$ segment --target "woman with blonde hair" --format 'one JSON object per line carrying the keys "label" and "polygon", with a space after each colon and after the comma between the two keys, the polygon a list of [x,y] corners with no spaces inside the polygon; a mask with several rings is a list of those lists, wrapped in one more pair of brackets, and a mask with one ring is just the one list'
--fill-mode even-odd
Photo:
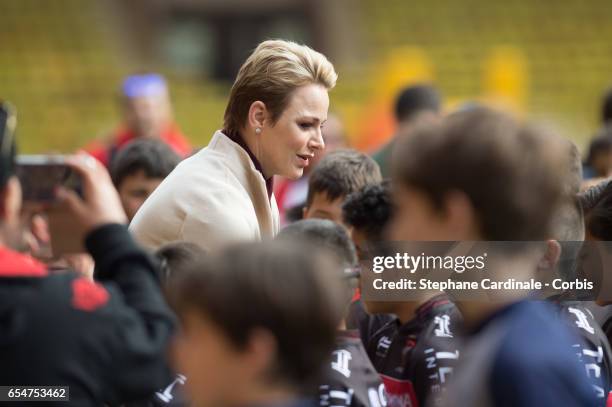
{"label": "woman with blonde hair", "polygon": [[281,175],[292,179],[299,178],[317,151],[325,148],[320,129],[327,118],[329,104],[328,91],[335,86],[337,75],[332,64],[321,54],[306,46],[283,40],[270,40],[260,44],[242,66],[232,87],[224,118],[224,129],[216,132],[207,147],[181,163],[162,183],[142,206],[130,225],[130,229],[138,240],[147,247],[154,249],[168,242],[180,240],[193,242],[208,250],[216,249],[236,241],[270,239],[278,232],[279,224],[278,210],[272,191],[273,175]]}

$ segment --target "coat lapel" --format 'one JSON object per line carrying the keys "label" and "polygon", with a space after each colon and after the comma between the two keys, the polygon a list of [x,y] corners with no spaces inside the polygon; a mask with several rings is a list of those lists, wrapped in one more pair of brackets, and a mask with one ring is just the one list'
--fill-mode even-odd
{"label": "coat lapel", "polygon": [[228,156],[227,165],[249,195],[254,208],[259,226],[261,238],[273,238],[279,230],[279,216],[274,194],[269,200],[265,180],[260,172],[256,169],[254,164],[245,150],[236,143],[223,134],[221,131],[217,131],[209,144],[209,148],[219,151]]}

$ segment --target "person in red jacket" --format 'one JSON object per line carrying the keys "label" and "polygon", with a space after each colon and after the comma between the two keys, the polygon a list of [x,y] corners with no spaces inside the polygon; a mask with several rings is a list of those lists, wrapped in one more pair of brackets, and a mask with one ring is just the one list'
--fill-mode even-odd
{"label": "person in red jacket", "polygon": [[[95,282],[72,272],[55,273],[34,259],[15,250],[15,245],[19,243],[22,200],[20,182],[14,174],[15,147],[10,132],[0,127],[0,341],[0,359],[3,367],[0,371],[0,384],[13,388],[13,396],[25,394],[19,390],[25,387],[34,391],[27,393],[29,402],[42,395],[39,386],[53,386],[56,391],[49,393],[58,401],[69,399],[70,405],[81,406],[115,405],[144,398],[171,382],[173,376],[166,362],[165,353],[174,330],[175,320],[160,291],[157,265],[131,238],[125,225],[127,219],[107,171],[94,158],[84,155],[68,158],[69,165],[80,174],[83,182],[83,198],[79,197],[75,192],[63,189],[58,190],[58,200],[72,211],[75,223],[79,223],[85,232],[84,243],[96,264]],[[0,394],[0,400],[6,400],[7,393]]]}
{"label": "person in red jacket", "polygon": [[166,80],[159,74],[147,74],[127,76],[124,81],[121,88],[121,107],[124,124],[111,135],[110,140],[96,140],[85,150],[109,168],[114,156],[126,145],[137,138],[149,138],[160,139],[166,143],[179,155],[184,158],[191,153],[192,149],[189,142],[182,133],[174,121]]}

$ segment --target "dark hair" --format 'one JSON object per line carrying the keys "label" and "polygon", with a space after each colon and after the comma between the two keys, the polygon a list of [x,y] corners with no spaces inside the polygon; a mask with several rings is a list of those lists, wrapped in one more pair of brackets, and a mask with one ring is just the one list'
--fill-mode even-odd
{"label": "dark hair", "polygon": [[594,164],[594,160],[597,155],[601,153],[606,153],[612,151],[612,126],[608,126],[600,130],[596,135],[591,141],[589,145],[588,152],[586,159],[586,164],[591,166]]}
{"label": "dark hair", "polygon": [[170,278],[175,278],[186,271],[192,265],[206,254],[206,251],[195,243],[184,241],[179,241],[166,244],[160,247],[155,253],[156,257],[161,261],[161,267],[162,281],[166,281]]}
{"label": "dark hair", "polygon": [[349,195],[344,202],[342,209],[343,219],[346,224],[364,233],[368,241],[379,241],[383,240],[383,231],[388,222],[391,217],[392,207],[389,183],[386,181],[379,184],[369,185],[360,190]]}
{"label": "dark hair", "polygon": [[585,218],[586,230],[594,237],[600,240],[607,241],[612,240],[612,182],[605,181],[584,192],[593,192],[590,196],[590,201],[585,203],[591,207],[585,210],[586,215]]}
{"label": "dark hair", "polygon": [[548,238],[550,231],[551,213],[563,202],[566,181],[568,177],[567,151],[561,138],[530,126],[524,125],[504,114],[485,108],[478,108],[473,110],[452,114],[439,123],[430,123],[411,132],[410,137],[400,137],[394,164],[394,174],[399,183],[418,189],[426,194],[434,206],[442,209],[446,195],[455,190],[464,192],[474,207],[482,237],[487,240],[534,241]]}
{"label": "dark hair", "polygon": [[440,111],[441,99],[439,92],[431,85],[422,84],[408,87],[402,90],[398,96],[395,105],[395,114],[396,120],[400,122],[412,119],[416,115],[421,112],[428,111],[436,113]]}
{"label": "dark hair", "polygon": [[252,332],[257,329],[265,329],[276,338],[277,350],[274,366],[267,372],[269,380],[290,385],[298,390],[311,391],[316,388],[321,370],[333,347],[338,322],[342,314],[340,270],[334,276],[334,262],[325,256],[313,256],[307,245],[284,241],[269,241],[236,245],[199,261],[190,271],[170,282],[170,303],[181,317],[188,310],[200,313],[217,325],[236,349],[241,350],[247,346]]}
{"label": "dark hair", "polygon": [[303,204],[294,205],[294,206],[285,210],[285,222],[288,223],[292,223],[303,219],[304,212],[303,214],[303,212],[304,206]]}
{"label": "dark hair", "polygon": [[111,177],[116,188],[118,188],[125,178],[138,172],[143,170],[147,178],[164,178],[177,166],[181,159],[167,144],[162,141],[153,139],[139,139],[131,142],[122,149],[114,158],[111,164]]}
{"label": "dark hair", "polygon": [[341,149],[327,154],[318,164],[314,169],[309,178],[308,192],[306,206],[311,204],[315,194],[320,193],[325,193],[328,199],[332,201],[346,196],[370,184],[375,184],[381,182],[382,178],[380,168],[376,162],[366,154],[350,149]]}
{"label": "dark hair", "polygon": [[602,117],[602,123],[604,126],[612,123],[612,88],[609,88],[606,92],[603,98],[602,105],[602,111],[601,109]]}
{"label": "dark hair", "polygon": [[290,224],[280,231],[276,239],[292,239],[298,242],[307,242],[316,247],[322,247],[333,252],[338,258],[344,267],[351,267],[355,266],[357,259],[355,248],[347,231],[344,227],[332,221],[324,219],[305,219]]}
{"label": "dark hair", "polygon": [[593,186],[578,194],[578,198],[581,206],[584,212],[587,213],[591,211],[598,203],[601,199],[611,193],[612,193],[612,180],[608,179],[600,182]]}

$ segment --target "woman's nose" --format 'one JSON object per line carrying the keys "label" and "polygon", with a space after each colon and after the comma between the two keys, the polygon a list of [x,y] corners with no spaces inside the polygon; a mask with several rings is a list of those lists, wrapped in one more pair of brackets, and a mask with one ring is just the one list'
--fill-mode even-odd
{"label": "woman's nose", "polygon": [[321,130],[319,129],[315,137],[311,138],[311,140],[308,146],[312,149],[318,150],[322,150],[325,148],[325,144],[323,136]]}

